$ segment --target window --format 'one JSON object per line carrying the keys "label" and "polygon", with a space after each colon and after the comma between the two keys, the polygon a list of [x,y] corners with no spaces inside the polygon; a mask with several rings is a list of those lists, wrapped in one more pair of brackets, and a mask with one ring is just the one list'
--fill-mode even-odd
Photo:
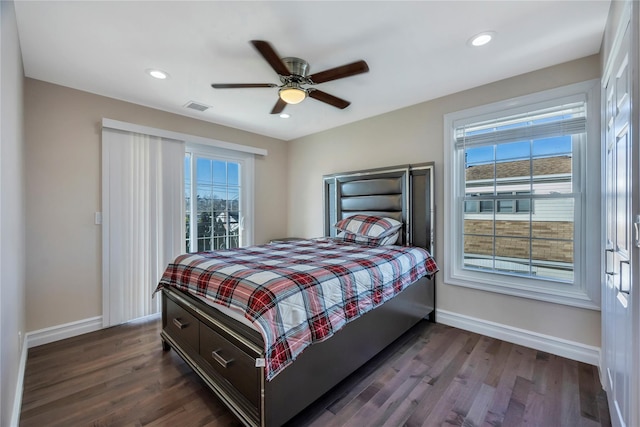
{"label": "window", "polygon": [[[587,224],[599,219],[598,188],[587,188],[587,162],[599,161],[598,118],[593,109],[593,82],[566,87],[486,106],[445,115],[445,161],[450,171],[445,180],[447,235],[448,248],[445,263],[445,282],[515,295],[593,308],[597,308],[598,292],[585,283],[589,267],[586,259],[595,259],[594,266],[598,266],[597,250],[588,251],[585,234]],[[594,206],[596,214],[589,214]]]}
{"label": "window", "polygon": [[[497,211],[503,213],[527,213],[531,211],[531,199],[509,199],[507,200],[500,200],[496,203],[498,204]],[[494,213],[494,200],[466,200],[464,204],[464,213]],[[512,195],[531,194],[528,192],[519,192],[507,193],[503,192],[498,194],[501,195],[514,194]],[[476,193],[475,196],[484,196],[479,193]]]}
{"label": "window", "polygon": [[196,252],[235,248],[251,244],[250,231],[248,224],[252,176],[253,172],[253,157],[231,152],[227,150],[192,145],[188,145],[185,155],[185,245],[187,252]]}

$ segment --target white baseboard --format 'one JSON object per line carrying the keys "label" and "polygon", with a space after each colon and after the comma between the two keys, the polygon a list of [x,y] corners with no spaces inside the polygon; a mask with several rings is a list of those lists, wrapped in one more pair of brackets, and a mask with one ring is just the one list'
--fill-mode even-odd
{"label": "white baseboard", "polygon": [[18,427],[20,418],[22,399],[24,384],[24,376],[26,368],[26,365],[28,350],[26,343],[26,335],[21,344],[22,351],[21,351],[16,389],[14,400],[14,404],[12,410],[12,414],[10,423],[10,427]]}
{"label": "white baseboard", "polygon": [[103,328],[102,319],[102,315],[90,318],[64,324],[33,331],[26,334],[27,344],[29,348],[49,343],[87,333],[99,330]]}
{"label": "white baseboard", "polygon": [[454,327],[542,351],[563,357],[600,367],[600,348],[579,343],[514,327],[443,310],[437,310],[436,315],[437,322]]}

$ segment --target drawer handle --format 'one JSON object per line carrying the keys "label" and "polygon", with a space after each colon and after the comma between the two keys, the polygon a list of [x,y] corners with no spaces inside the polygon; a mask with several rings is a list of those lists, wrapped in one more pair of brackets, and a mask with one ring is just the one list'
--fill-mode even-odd
{"label": "drawer handle", "polygon": [[173,321],[174,325],[180,329],[182,329],[186,328],[189,324],[190,323],[182,323],[179,318],[174,318]]}
{"label": "drawer handle", "polygon": [[226,359],[219,354],[217,353],[223,349],[217,349],[212,352],[212,358],[218,363],[225,368],[235,360],[233,359]]}

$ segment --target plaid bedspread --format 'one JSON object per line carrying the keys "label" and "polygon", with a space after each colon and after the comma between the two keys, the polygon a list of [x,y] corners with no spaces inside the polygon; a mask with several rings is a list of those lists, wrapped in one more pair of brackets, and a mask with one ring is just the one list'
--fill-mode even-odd
{"label": "plaid bedspread", "polygon": [[434,260],[426,250],[414,247],[387,246],[377,247],[343,242],[327,238],[278,243],[228,250],[182,255],[169,264],[157,289],[170,286],[196,294],[216,304],[220,304],[243,313],[261,332],[265,346],[266,379],[271,380],[288,365],[310,344],[327,339],[350,321],[383,303],[423,276],[432,276],[438,269]]}

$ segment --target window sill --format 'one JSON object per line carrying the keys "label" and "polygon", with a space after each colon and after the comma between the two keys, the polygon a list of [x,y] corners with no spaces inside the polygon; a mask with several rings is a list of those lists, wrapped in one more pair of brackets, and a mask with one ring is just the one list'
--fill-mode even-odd
{"label": "window sill", "polygon": [[[495,275],[479,273],[471,273],[463,272],[454,276],[449,272],[445,272],[444,283],[449,285],[460,286],[490,292],[547,302],[581,308],[599,311],[600,309],[599,305],[592,300],[584,289],[577,289],[568,285],[555,285],[551,282],[545,286],[540,286],[539,281],[535,287],[524,283],[516,283],[509,281],[509,277],[505,276],[505,280],[496,280]],[[562,288],[566,286],[567,290]]]}

